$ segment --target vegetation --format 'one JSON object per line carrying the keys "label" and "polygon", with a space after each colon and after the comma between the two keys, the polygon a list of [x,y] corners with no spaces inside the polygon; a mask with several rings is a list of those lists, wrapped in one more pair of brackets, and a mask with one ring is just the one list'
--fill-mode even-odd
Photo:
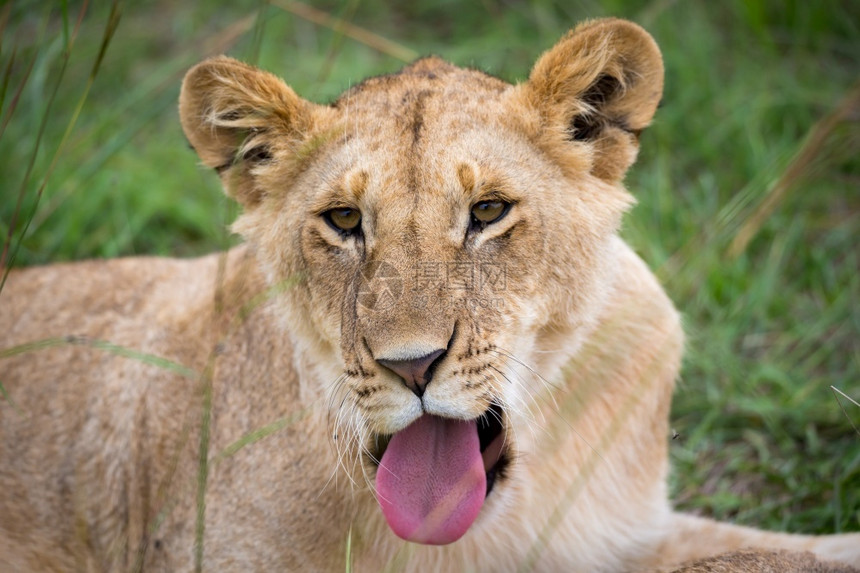
{"label": "vegetation", "polygon": [[642,152],[626,183],[640,203],[627,219],[624,235],[657,273],[684,316],[689,338],[687,359],[672,413],[673,496],[684,509],[752,525],[803,532],[860,531],[860,407],[830,388],[860,400],[860,85],[856,81],[860,38],[856,2],[752,0],[698,1],[486,0],[465,5],[451,0],[387,3],[382,0],[327,0],[310,6],[287,0],[194,3],[140,2],[85,5],[15,0],[0,8],[0,238],[5,262],[17,266],[94,257],[146,254],[196,255],[236,243],[226,229],[236,212],[220,191],[216,175],[200,168],[180,129],[175,106],[183,71],[207,55],[225,52],[275,72],[304,96],[323,103],[368,75],[390,72],[418,54],[436,53],[458,64],[478,67],[511,81],[524,80],[535,58],[579,20],[612,15],[636,20],[654,34],[664,53],[667,70],[665,97],[654,125],[642,135]]}

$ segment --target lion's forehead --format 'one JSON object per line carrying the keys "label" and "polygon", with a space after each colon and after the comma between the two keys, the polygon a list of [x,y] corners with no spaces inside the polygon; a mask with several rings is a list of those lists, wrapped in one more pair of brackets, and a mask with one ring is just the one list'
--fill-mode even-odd
{"label": "lion's forehead", "polygon": [[406,124],[390,114],[365,118],[347,117],[340,129],[344,137],[321,157],[320,171],[345,197],[374,201],[396,201],[400,199],[431,204],[459,203],[464,194],[479,195],[489,187],[515,186],[529,174],[546,178],[553,174],[549,160],[533,142],[512,124],[503,120],[503,114],[482,119],[459,110],[455,113],[441,112],[430,117],[417,112]]}
{"label": "lion's forehead", "polygon": [[455,137],[458,132],[495,121],[503,112],[502,98],[511,85],[479,72],[455,67],[433,58],[418,61],[399,73],[370,79],[343,94],[333,105],[334,109],[339,110],[349,129],[375,134],[385,138],[397,137],[406,146],[424,145],[428,139],[437,142],[445,137]]}
{"label": "lion's forehead", "polygon": [[464,198],[464,194],[479,195],[484,184],[498,185],[501,180],[516,180],[523,170],[536,163],[535,151],[512,116],[507,98],[511,85],[481,72],[459,68],[433,57],[419,60],[398,73],[369,79],[348,91],[335,102],[337,143],[324,154],[324,172],[328,181],[335,181],[340,196],[364,207],[384,203],[394,216],[406,208],[436,211],[437,217],[458,210],[474,196]]}
{"label": "lion's forehead", "polygon": [[395,106],[398,101],[406,102],[420,94],[437,93],[459,102],[476,101],[490,97],[497,96],[511,87],[508,83],[480,71],[460,68],[434,57],[421,59],[393,74],[369,78],[342,94],[334,104],[335,108],[342,109],[349,106],[386,105]]}

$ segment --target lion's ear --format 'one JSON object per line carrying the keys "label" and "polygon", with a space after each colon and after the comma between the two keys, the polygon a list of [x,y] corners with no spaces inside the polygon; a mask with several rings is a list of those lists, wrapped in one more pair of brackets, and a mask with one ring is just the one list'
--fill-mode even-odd
{"label": "lion's ear", "polygon": [[294,91],[273,75],[228,57],[220,56],[202,62],[187,72],[182,85],[179,103],[180,119],[186,136],[204,164],[218,170],[227,193],[247,207],[259,203],[263,192],[253,183],[253,171],[255,167],[272,159],[275,145],[281,148],[297,145],[307,131],[314,105],[298,97]]}
{"label": "lion's ear", "polygon": [[650,123],[662,95],[663,81],[663,66],[660,51],[648,32],[632,22],[614,19],[605,19],[582,23],[537,61],[525,87],[528,103],[539,111],[545,133],[563,134],[567,140],[590,143],[594,148],[593,174],[607,181],[619,181],[636,157],[639,133]]}

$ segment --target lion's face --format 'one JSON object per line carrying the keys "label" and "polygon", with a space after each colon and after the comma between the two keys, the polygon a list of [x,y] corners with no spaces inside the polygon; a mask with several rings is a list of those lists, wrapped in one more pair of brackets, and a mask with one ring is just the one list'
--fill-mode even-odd
{"label": "lion's face", "polygon": [[187,135],[206,163],[221,170],[227,190],[246,207],[235,227],[253,245],[272,285],[290,283],[283,296],[288,325],[306,362],[313,362],[321,379],[309,393],[327,394],[343,460],[357,460],[366,476],[373,478],[383,512],[397,535],[416,541],[447,544],[462,535],[480,512],[487,494],[502,495],[518,448],[518,430],[544,398],[555,369],[576,347],[555,348],[560,336],[574,341],[592,325],[613,272],[610,243],[629,200],[618,181],[634,158],[638,133],[649,121],[660,95],[663,68],[651,38],[632,24],[611,21],[583,26],[540,59],[528,83],[517,86],[431,58],[417,62],[398,74],[365,81],[327,108],[305,102],[272,76],[226,58],[209,60],[188,73],[180,105]]}

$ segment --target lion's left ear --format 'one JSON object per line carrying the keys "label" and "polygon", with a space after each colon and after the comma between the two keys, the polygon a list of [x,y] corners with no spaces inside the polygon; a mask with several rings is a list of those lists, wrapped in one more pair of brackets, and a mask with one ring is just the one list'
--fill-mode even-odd
{"label": "lion's left ear", "polygon": [[540,113],[543,134],[562,134],[568,141],[580,141],[592,144],[594,151],[592,172],[602,179],[613,182],[621,179],[636,157],[639,133],[650,123],[662,95],[663,81],[663,66],[660,52],[654,40],[645,30],[632,22],[615,19],[605,19],[582,23],[539,59],[532,70],[528,83],[522,86],[527,103]]}

